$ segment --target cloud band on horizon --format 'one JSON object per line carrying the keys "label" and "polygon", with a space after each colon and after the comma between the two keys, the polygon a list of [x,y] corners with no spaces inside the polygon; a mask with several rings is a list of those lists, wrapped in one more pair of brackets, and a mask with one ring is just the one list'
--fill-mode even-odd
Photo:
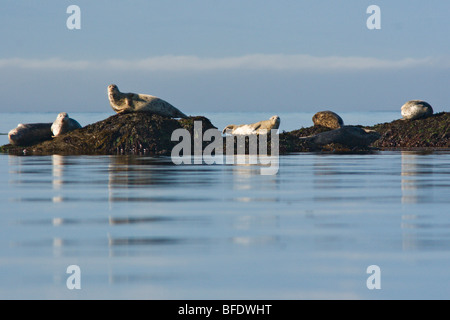
{"label": "cloud band on horizon", "polygon": [[10,58],[0,59],[0,68],[42,69],[85,70],[91,69],[159,71],[198,71],[221,70],[231,70],[235,69],[244,70],[298,71],[352,71],[376,69],[399,69],[423,67],[433,67],[448,68],[450,64],[448,60],[428,57],[419,59],[415,58],[405,58],[397,60],[383,59],[368,57],[342,57],[336,56],[320,57],[308,55],[266,54],[252,54],[236,57],[206,58],[190,55],[165,55],[132,60],[122,59],[109,59],[102,61],[76,60],[65,60],[60,58],[38,59]]}

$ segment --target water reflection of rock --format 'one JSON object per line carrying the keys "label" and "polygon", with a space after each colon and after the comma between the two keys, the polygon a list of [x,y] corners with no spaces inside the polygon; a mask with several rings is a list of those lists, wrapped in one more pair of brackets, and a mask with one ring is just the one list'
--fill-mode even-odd
{"label": "water reflection of rock", "polygon": [[189,184],[189,188],[211,186],[220,183],[210,171],[211,169],[209,165],[175,165],[169,157],[154,158],[152,157],[128,156],[112,156],[108,168],[109,180],[108,184],[109,194],[109,203],[120,202],[147,201],[151,202],[195,201],[205,199],[204,195],[200,193],[187,199],[185,196],[185,186]]}
{"label": "water reflection of rock", "polygon": [[[109,202],[128,201],[139,201],[138,191],[133,195],[132,189],[139,187],[162,185],[168,185],[176,183],[173,172],[173,164],[163,159],[132,156],[111,156],[108,168],[108,178]],[[149,191],[147,199],[141,197],[141,201],[150,200],[151,194]]]}
{"label": "water reflection of rock", "polygon": [[169,161],[165,161],[164,159],[152,158],[133,156],[111,156],[108,170],[109,176],[109,183],[112,187],[117,186],[147,185],[162,184],[168,184],[173,183],[170,174],[173,168],[173,164]]}
{"label": "water reflection of rock", "polygon": [[312,180],[314,192],[312,196],[314,202],[322,203],[323,202],[350,201],[362,199],[360,195],[354,193],[342,192],[345,188],[348,188],[348,183],[351,181],[349,177],[352,173],[340,167],[343,160],[337,161],[333,160],[330,156],[315,156],[312,164],[313,172]]}

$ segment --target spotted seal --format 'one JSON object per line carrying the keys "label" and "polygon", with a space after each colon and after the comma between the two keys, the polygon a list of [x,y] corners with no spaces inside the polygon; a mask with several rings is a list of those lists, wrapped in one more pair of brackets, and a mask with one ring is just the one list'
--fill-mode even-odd
{"label": "spotted seal", "polygon": [[63,113],[59,113],[56,119],[51,126],[51,130],[53,134],[54,137],[58,136],[82,127],[77,121],[71,118],[69,118],[69,115],[65,112],[61,112]]}
{"label": "spotted seal", "polygon": [[51,129],[52,123],[31,123],[29,124],[20,124],[15,128],[9,131],[8,136],[8,140],[12,145],[21,146],[28,146],[33,145],[37,143],[52,139],[52,133]]}
{"label": "spotted seal", "polygon": [[425,118],[430,116],[433,114],[433,110],[432,106],[428,103],[424,101],[420,100],[411,100],[407,102],[401,107],[401,113],[404,120],[413,120]]}
{"label": "spotted seal", "polygon": [[233,125],[229,125],[224,128],[222,133],[224,134],[226,133],[234,135],[249,135],[265,133],[269,133],[271,129],[278,129],[280,124],[280,117],[274,114],[269,120],[265,120],[261,121],[251,124]]}
{"label": "spotted seal", "polygon": [[169,103],[155,96],[145,94],[127,93],[122,93],[115,84],[108,85],[108,96],[111,106],[116,113],[137,112],[147,112],[157,114],[165,117],[176,118],[188,118],[185,114]]}
{"label": "spotted seal", "polygon": [[362,128],[355,126],[343,126],[343,127],[329,131],[324,132],[311,136],[298,138],[314,145],[321,146],[333,143],[338,143],[346,146],[353,147],[366,147],[373,143],[381,137],[379,133],[373,130]]}
{"label": "spotted seal", "polygon": [[321,126],[326,127],[332,129],[336,129],[340,128],[344,126],[344,123],[341,117],[337,114],[331,111],[320,111],[322,112],[317,112],[313,117],[312,119],[314,124],[314,126]]}

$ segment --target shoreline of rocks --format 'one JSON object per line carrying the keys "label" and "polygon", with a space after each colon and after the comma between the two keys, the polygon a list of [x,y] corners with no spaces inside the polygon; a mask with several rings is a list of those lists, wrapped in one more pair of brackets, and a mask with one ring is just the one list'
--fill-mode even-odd
{"label": "shoreline of rocks", "polygon": [[[401,107],[402,119],[369,127],[345,125],[343,119],[337,114],[329,110],[318,112],[312,117],[313,126],[271,136],[280,127],[280,118],[275,115],[269,119],[250,124],[229,125],[222,131],[215,127],[208,118],[200,116],[190,118],[166,101],[151,95],[119,92],[116,85],[109,85],[108,96],[111,106],[118,113],[106,119],[83,127],[63,111],[53,123],[20,124],[7,135],[11,144],[0,146],[0,152],[21,155],[19,154],[49,155],[53,154],[82,155],[146,154],[153,155],[170,155],[179,142],[172,140],[174,135],[183,141],[183,146],[177,148],[185,155],[197,154],[207,146],[215,153],[233,147],[233,151],[226,154],[285,154],[299,152],[370,152],[387,148],[393,149],[412,148],[450,148],[450,114],[445,112],[434,114],[432,106],[423,100],[410,100]],[[208,137],[205,142],[202,138],[206,132]],[[271,146],[278,148],[272,153]]]}
{"label": "shoreline of rocks", "polygon": [[[114,155],[123,154],[127,155],[142,154],[160,156],[168,156],[178,141],[171,141],[172,132],[177,129],[186,129],[194,137],[194,121],[201,121],[203,132],[212,128],[218,129],[205,117],[197,116],[178,120],[147,113],[129,113],[127,114],[117,114],[95,123],[29,146],[16,146],[9,144],[0,147],[0,152],[19,155],[49,155],[53,154],[76,155]],[[368,127],[343,125],[336,129],[328,128],[317,123],[313,126],[292,131],[279,133],[279,154],[285,154],[303,152],[321,152],[352,153],[371,152],[379,150],[441,150],[450,149],[450,113],[442,112],[421,119],[413,120],[405,120],[401,119]],[[367,143],[361,143],[353,139],[355,134],[357,138],[363,137],[367,134]],[[203,148],[209,142],[204,142]]]}

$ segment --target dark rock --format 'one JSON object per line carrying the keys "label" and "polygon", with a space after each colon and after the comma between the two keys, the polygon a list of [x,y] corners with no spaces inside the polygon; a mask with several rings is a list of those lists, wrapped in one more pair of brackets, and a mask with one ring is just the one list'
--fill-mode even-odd
{"label": "dark rock", "polygon": [[39,155],[54,154],[83,154],[87,155],[96,154],[138,154],[161,155],[170,155],[172,148],[179,142],[170,140],[174,130],[179,129],[187,129],[193,137],[194,121],[202,121],[202,130],[205,131],[211,128],[215,128],[207,118],[203,117],[191,117],[186,119],[178,120],[163,117],[158,115],[141,112],[139,113],[116,114],[104,120],[67,133],[56,137],[51,140],[36,144],[26,148],[16,148],[11,145],[3,146],[0,151],[12,153],[23,154],[22,153]]}
{"label": "dark rock", "polygon": [[450,113],[446,112],[442,112],[430,116],[419,121],[412,121],[396,120],[388,123],[378,124],[369,128],[381,134],[381,138],[372,144],[375,147],[385,149],[396,149],[400,150],[411,149],[446,149],[450,148]]}
{"label": "dark rock", "polygon": [[[195,132],[195,121],[201,121],[201,129],[203,133],[209,129],[217,129],[206,117],[193,117],[177,120],[147,113],[116,114],[106,119],[54,138],[48,141],[39,142],[31,146],[20,146],[8,144],[0,147],[0,152],[7,152],[13,154],[38,154],[42,155],[61,154],[131,154],[170,155],[173,148],[180,141],[171,141],[172,133],[177,129],[186,129],[194,140]],[[376,148],[383,150],[433,149],[450,149],[450,113],[443,112],[428,117],[419,121],[410,121],[398,120],[365,128],[358,126],[345,126],[339,129],[331,130],[322,126],[313,126],[279,134],[279,153],[284,154],[297,152],[322,151],[341,152],[360,152],[370,151]],[[270,135],[267,139],[268,152],[270,153]],[[203,141],[202,148],[211,143]],[[227,139],[223,138],[225,152]],[[51,124],[44,124],[49,130]],[[248,146],[244,151],[248,154]]]}

